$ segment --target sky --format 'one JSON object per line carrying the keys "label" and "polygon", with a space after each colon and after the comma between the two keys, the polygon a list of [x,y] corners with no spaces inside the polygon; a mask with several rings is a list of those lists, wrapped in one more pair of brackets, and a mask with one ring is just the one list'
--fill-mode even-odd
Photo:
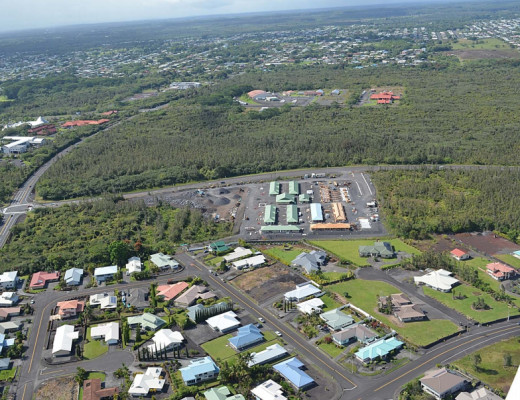
{"label": "sky", "polygon": [[112,22],[157,19],[179,18],[183,17],[224,14],[320,8],[363,5],[418,2],[418,0],[0,0],[0,31],[9,31],[90,23]]}

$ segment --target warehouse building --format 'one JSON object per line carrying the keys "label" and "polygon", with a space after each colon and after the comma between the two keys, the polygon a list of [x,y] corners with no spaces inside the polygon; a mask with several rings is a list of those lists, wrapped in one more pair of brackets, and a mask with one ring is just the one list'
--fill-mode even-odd
{"label": "warehouse building", "polygon": [[319,222],[323,221],[323,215],[322,210],[321,203],[312,203],[310,204],[311,214],[311,218],[313,222]]}
{"label": "warehouse building", "polygon": [[266,205],[265,207],[264,222],[265,224],[270,225],[274,225],[276,222],[276,217],[277,209],[275,206],[271,205]]}
{"label": "warehouse building", "polygon": [[299,184],[295,181],[290,181],[289,184],[289,188],[288,193],[291,195],[298,195],[299,193]]}
{"label": "warehouse building", "polygon": [[279,182],[273,181],[271,183],[270,181],[269,195],[271,196],[275,196],[279,194],[280,192],[280,186]]}
{"label": "warehouse building", "polygon": [[287,208],[287,223],[290,224],[296,224],[299,222],[298,217],[298,207],[295,205],[288,205]]}

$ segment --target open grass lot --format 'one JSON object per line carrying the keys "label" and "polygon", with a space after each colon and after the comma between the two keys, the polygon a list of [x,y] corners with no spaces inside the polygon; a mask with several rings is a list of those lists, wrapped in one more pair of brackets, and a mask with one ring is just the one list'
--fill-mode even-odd
{"label": "open grass lot", "polygon": [[317,346],[324,351],[330,356],[334,358],[340,355],[345,349],[344,347],[339,347],[333,342],[329,344],[323,342]]}
{"label": "open grass lot", "polygon": [[13,380],[16,374],[17,369],[16,367],[14,368],[0,371],[0,381],[4,382],[7,381]]}
{"label": "open grass lot", "polygon": [[92,340],[90,333],[91,328],[89,327],[87,330],[87,339],[89,342],[84,344],[83,357],[90,360],[98,357],[102,355],[108,351],[108,346],[101,340]]}
{"label": "open grass lot", "polygon": [[403,324],[403,326],[399,326],[391,321],[386,315],[382,314],[377,311],[377,296],[387,296],[394,293],[400,293],[400,290],[391,285],[384,282],[356,279],[329,286],[328,289],[333,291],[343,296],[348,293],[350,302],[355,305],[374,316],[398,332],[404,338],[414,344],[420,346],[425,346],[441,338],[456,332],[459,328],[449,320],[435,320],[414,322]]}
{"label": "open grass lot", "polygon": [[293,260],[301,253],[306,250],[302,248],[296,247],[285,248],[282,246],[277,246],[269,248],[263,250],[263,254],[264,253],[269,256],[282,262],[287,265],[291,265],[292,260]]}
{"label": "open grass lot", "polygon": [[[476,353],[480,354],[482,361],[477,371],[474,366],[473,359],[474,353],[467,356],[455,362],[454,365],[476,377],[492,387],[499,389],[506,393],[508,392],[520,363],[520,344],[518,338],[513,338],[508,340],[493,344],[478,351]],[[504,367],[504,355],[509,353],[512,357],[512,367]]]}
{"label": "open grass lot", "polygon": [[[361,240],[321,240],[311,241],[310,243],[316,246],[318,246],[331,253],[341,258],[348,260],[357,266],[367,265],[367,259],[359,256],[359,246],[368,245],[372,245],[375,240],[369,239],[365,239]],[[399,239],[383,239],[378,239],[378,240],[390,242],[396,251],[403,251],[409,254],[420,254],[419,250],[405,243]]]}
{"label": "open grass lot", "polygon": [[[98,378],[101,379],[101,382],[104,382],[106,377],[105,373],[99,372],[90,372],[87,379],[94,379]],[[83,386],[80,386],[79,391],[79,395],[78,399],[81,400],[83,399]]]}
{"label": "open grass lot", "polygon": [[509,45],[503,41],[499,39],[493,38],[487,39],[480,39],[476,41],[465,39],[461,39],[457,42],[452,44],[453,50],[473,50],[471,49],[480,50],[497,50],[512,49]]}
{"label": "open grass lot", "polygon": [[327,295],[324,295],[319,298],[324,302],[323,312],[329,311],[338,307],[342,305],[331,298],[331,297]]}
{"label": "open grass lot", "polygon": [[[474,320],[481,323],[487,323],[498,319],[507,317],[509,309],[511,315],[519,315],[518,309],[509,308],[506,303],[495,301],[490,295],[483,292],[478,289],[468,285],[459,285],[452,290],[458,294],[468,296],[464,299],[458,300],[453,299],[453,294],[440,292],[427,287],[423,288],[425,294],[435,299],[449,307]],[[472,308],[472,303],[476,301],[479,295],[491,308],[490,310],[477,311]]]}
{"label": "open grass lot", "polygon": [[520,269],[520,259],[517,258],[509,254],[496,254],[493,256],[518,269]]}

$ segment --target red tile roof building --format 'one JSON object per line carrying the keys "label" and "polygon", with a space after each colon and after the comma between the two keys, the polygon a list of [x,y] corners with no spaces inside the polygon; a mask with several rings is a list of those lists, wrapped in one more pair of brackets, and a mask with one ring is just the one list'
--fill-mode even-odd
{"label": "red tile roof building", "polygon": [[35,133],[42,136],[53,134],[57,132],[55,125],[51,124],[44,124],[28,130],[28,133],[32,133],[31,134]]}
{"label": "red tile roof building", "polygon": [[265,94],[267,94],[268,93],[262,90],[254,90],[247,93],[247,95],[252,99],[257,96]]}
{"label": "red tile roof building", "polygon": [[58,313],[62,318],[75,317],[79,313],[83,312],[85,305],[85,301],[70,300],[68,301],[58,302],[57,305],[58,309]]}
{"label": "red tile roof building", "polygon": [[451,256],[458,260],[459,261],[467,259],[471,258],[470,257],[468,253],[460,249],[456,248],[450,252]]}
{"label": "red tile roof building", "polygon": [[178,296],[179,294],[189,287],[188,283],[184,282],[180,282],[170,285],[159,285],[157,288],[157,296],[163,296],[165,300],[171,300]]}
{"label": "red tile roof building", "polygon": [[32,289],[40,289],[45,287],[47,283],[47,282],[58,281],[60,276],[59,272],[48,272],[42,271],[34,274],[33,274],[29,287]]}
{"label": "red tile roof building", "polygon": [[516,270],[513,268],[498,262],[494,262],[496,263],[491,263],[486,266],[488,274],[492,277],[497,280],[506,280],[511,278],[516,275]]}
{"label": "red tile roof building", "polygon": [[83,381],[83,400],[98,400],[113,399],[114,395],[118,393],[118,387],[108,388],[101,389],[101,379],[95,378],[96,379],[91,379]]}
{"label": "red tile roof building", "polygon": [[383,92],[377,93],[372,94],[370,97],[371,100],[377,100],[378,105],[379,104],[390,104],[394,102],[394,100],[399,100],[402,98],[398,95],[394,95],[392,91],[388,92],[384,91]]}

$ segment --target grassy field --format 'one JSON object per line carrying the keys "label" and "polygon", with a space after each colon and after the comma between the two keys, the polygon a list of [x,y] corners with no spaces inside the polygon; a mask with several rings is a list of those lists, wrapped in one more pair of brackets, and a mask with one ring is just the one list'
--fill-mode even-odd
{"label": "grassy field", "polygon": [[247,103],[251,105],[261,105],[255,101],[246,94],[243,94],[243,95],[239,97],[239,101],[240,100]]}
{"label": "grassy field", "polygon": [[[359,255],[359,246],[368,245],[373,245],[374,240],[367,239],[365,240],[322,240],[312,241],[309,243],[320,247],[329,252],[334,254],[339,257],[348,260],[354,264],[359,266],[363,265],[367,265],[367,258],[361,257]],[[399,239],[379,239],[381,240],[388,241],[394,247],[396,251],[403,251],[410,254],[420,254],[420,250],[408,245]]]}
{"label": "grassy field", "polygon": [[323,342],[318,345],[318,347],[324,351],[332,358],[334,358],[340,355],[345,349],[344,347],[339,347],[333,342],[329,344]]}
{"label": "grassy field", "polygon": [[15,366],[14,368],[0,371],[0,381],[4,382],[7,381],[14,379],[17,369]]}
{"label": "grassy field", "polygon": [[333,291],[343,296],[347,292],[349,296],[349,300],[355,305],[374,316],[395,330],[404,338],[414,344],[420,346],[425,346],[441,338],[456,332],[459,328],[449,320],[437,320],[413,322],[404,324],[404,326],[398,326],[392,322],[386,315],[382,314],[377,311],[377,300],[378,296],[387,296],[394,293],[400,293],[400,290],[389,284],[379,281],[369,281],[357,279],[329,286],[328,289]]}
{"label": "grassy field", "polygon": [[493,256],[516,268],[520,269],[520,259],[517,258],[509,254],[496,254]]}
{"label": "grassy field", "polygon": [[[94,379],[98,378],[101,379],[101,382],[104,382],[106,377],[105,373],[99,372],[90,372],[87,379]],[[83,386],[80,386],[78,399],[81,400],[83,399]]]}
{"label": "grassy field", "polygon": [[325,307],[324,305],[323,310],[324,312],[329,311],[336,308],[340,306],[341,304],[337,302],[327,295],[324,295],[319,298],[325,303]]}
{"label": "grassy field", "polygon": [[[482,361],[477,371],[473,363],[473,356],[475,353],[469,355],[455,362],[454,365],[476,377],[492,387],[499,389],[507,393],[511,385],[520,362],[520,346],[518,338],[514,338],[494,344],[475,352],[480,354]],[[504,355],[509,353],[512,357],[512,367],[504,367]]]}
{"label": "grassy field", "polygon": [[512,48],[500,39],[491,38],[489,39],[480,39],[476,42],[471,40],[464,39],[460,39],[457,43],[452,43],[453,50],[499,50],[510,49]]}
{"label": "grassy field", "polygon": [[[507,317],[508,313],[508,307],[506,303],[496,301],[488,294],[484,293],[478,289],[468,285],[459,285],[452,290],[457,293],[457,295],[461,294],[467,296],[467,299],[457,300],[453,299],[452,293],[447,293],[439,292],[430,288],[426,287],[423,288],[425,294],[435,299],[449,307],[474,320],[481,323],[487,323],[502,318]],[[477,300],[478,295],[492,308],[488,310],[477,311],[472,308],[472,303]],[[519,313],[518,309],[509,308],[510,315],[518,315]]]}
{"label": "grassy field", "polygon": [[276,246],[263,250],[263,253],[274,258],[279,260],[287,265],[291,265],[292,260],[294,260],[298,255],[304,251],[304,249],[296,247],[285,248],[282,246]]}
{"label": "grassy field", "polygon": [[490,263],[491,261],[484,258],[474,258],[469,260],[464,261],[464,265],[469,265],[477,269],[479,278],[484,282],[488,283],[493,290],[498,291],[500,290],[500,282],[497,281],[485,272],[486,268],[486,265]]}
{"label": "grassy field", "polygon": [[209,265],[215,266],[219,266],[224,259],[223,257],[219,256],[211,259],[207,259],[209,260],[205,262]]}
{"label": "grassy field", "polygon": [[84,345],[83,353],[83,357],[90,360],[98,357],[102,355],[108,351],[108,346],[101,340],[92,340],[90,333],[91,329],[89,326],[87,329],[87,339],[89,342]]}

